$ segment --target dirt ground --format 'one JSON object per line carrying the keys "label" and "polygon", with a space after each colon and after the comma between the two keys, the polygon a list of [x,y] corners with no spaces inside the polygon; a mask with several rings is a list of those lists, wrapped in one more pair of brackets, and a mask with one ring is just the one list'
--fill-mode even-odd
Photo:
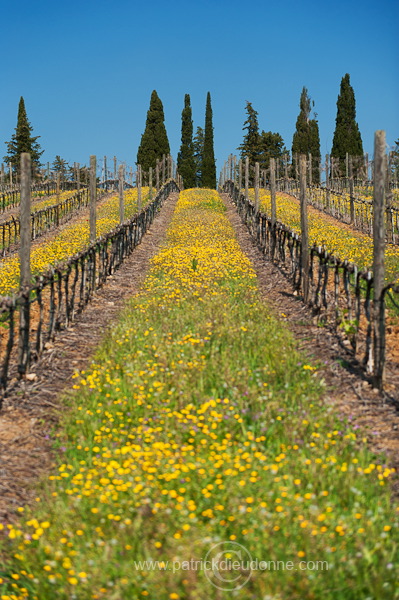
{"label": "dirt ground", "polygon": [[[94,298],[69,329],[60,333],[53,344],[49,344],[40,360],[33,365],[27,380],[15,386],[6,399],[0,417],[0,523],[13,520],[17,507],[31,501],[35,494],[35,482],[51,469],[53,459],[50,436],[59,419],[60,409],[59,397],[70,389],[72,373],[89,366],[96,348],[108,328],[117,318],[127,299],[137,291],[148,270],[151,257],[156,254],[165,237],[166,229],[171,219],[178,196],[174,193],[169,198],[139,246]],[[316,327],[310,312],[294,294],[290,283],[275,265],[268,262],[254,244],[227,196],[222,195],[227,207],[227,212],[242,248],[252,261],[257,274],[262,293],[278,318],[286,322],[298,341],[298,346],[309,358],[325,365],[317,373],[327,384],[325,402],[334,404],[340,413],[357,424],[373,450],[387,452],[390,465],[399,468],[399,403],[394,391],[399,390],[399,374],[395,369],[389,370],[390,393],[382,397],[372,386],[331,329]],[[399,481],[394,489],[399,494]]]}

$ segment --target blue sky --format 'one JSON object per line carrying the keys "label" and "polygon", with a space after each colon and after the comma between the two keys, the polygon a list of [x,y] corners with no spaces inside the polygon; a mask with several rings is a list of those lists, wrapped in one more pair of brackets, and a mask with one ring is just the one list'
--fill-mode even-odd
{"label": "blue sky", "polygon": [[0,0],[1,15],[0,48],[2,58],[0,104],[0,159],[6,152],[6,144],[15,130],[19,97],[24,96],[28,117],[43,149],[42,160],[52,162],[57,153],[70,162],[88,163],[89,154],[113,156],[134,166],[152,89],[156,89],[164,105],[165,122],[174,158],[180,147],[181,114],[185,93],[190,93],[195,127],[204,124],[206,93],[210,91],[212,99],[215,147],[218,171],[226,158],[242,142],[246,100],[257,110],[260,129],[281,133],[287,147],[291,147],[302,86],[307,87],[318,115],[322,155],[330,151],[335,124],[337,98],[341,79],[346,72],[350,74],[357,105],[357,117],[365,150],[372,155],[374,130],[385,129],[390,147],[399,137],[399,2],[395,0],[336,0],[327,2],[307,0],[255,0],[251,2],[217,0],[196,2],[178,0],[142,2],[123,0],[112,2],[102,0],[58,1]]}

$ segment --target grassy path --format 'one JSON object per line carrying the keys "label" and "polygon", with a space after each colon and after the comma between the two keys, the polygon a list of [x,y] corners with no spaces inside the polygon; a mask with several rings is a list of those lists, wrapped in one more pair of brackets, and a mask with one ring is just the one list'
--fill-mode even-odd
{"label": "grassy path", "polygon": [[[0,600],[38,599],[176,600],[212,598],[328,599],[397,598],[398,516],[390,498],[389,479],[392,472],[372,456],[350,425],[339,420],[321,400],[322,389],[315,376],[317,366],[305,363],[284,325],[276,321],[260,298],[253,269],[238,245],[222,202],[214,191],[183,191],[169,229],[166,244],[155,257],[140,294],[132,299],[121,319],[98,352],[93,368],[75,378],[74,389],[65,401],[69,407],[62,432],[57,437],[60,459],[32,507],[23,509],[19,521],[3,527]],[[223,570],[229,560],[233,569]]]}

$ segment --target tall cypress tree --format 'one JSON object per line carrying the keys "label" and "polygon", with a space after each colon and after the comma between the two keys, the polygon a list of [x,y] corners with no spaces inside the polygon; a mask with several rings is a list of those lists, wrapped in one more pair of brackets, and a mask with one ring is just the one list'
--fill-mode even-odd
{"label": "tall cypress tree", "polygon": [[15,129],[15,134],[13,134],[10,142],[6,142],[7,148],[7,154],[4,158],[4,161],[11,164],[13,171],[19,173],[20,167],[20,154],[27,151],[31,156],[32,171],[33,175],[37,174],[41,165],[40,161],[40,157],[43,153],[37,140],[41,136],[32,136],[31,133],[33,129],[27,117],[25,105],[23,97],[21,96],[18,109],[17,125]]}
{"label": "tall cypress tree", "polygon": [[261,150],[261,137],[259,133],[258,114],[252,107],[252,103],[247,101],[246,104],[247,118],[242,129],[246,131],[243,142],[238,148],[242,159],[249,158],[249,162],[252,164],[258,161]]}
{"label": "tall cypress tree", "polygon": [[202,187],[202,162],[204,147],[204,130],[201,126],[197,126],[197,130],[193,140],[194,156],[195,165],[196,173],[196,187]]}
{"label": "tall cypress tree", "polygon": [[334,133],[331,154],[334,158],[339,158],[340,172],[342,176],[345,174],[345,166],[346,152],[351,156],[363,156],[363,146],[360,131],[356,119],[356,107],[354,91],[350,83],[350,77],[347,73],[341,80],[340,91],[337,102],[337,111],[335,132]]}
{"label": "tall cypress tree", "polygon": [[212,118],[211,97],[209,91],[207,95],[206,107],[205,122],[204,147],[202,165],[202,186],[207,188],[216,189],[216,166],[214,154],[214,150],[213,127]]}
{"label": "tall cypress tree", "polygon": [[195,187],[196,183],[196,166],[194,157],[193,136],[193,128],[192,113],[189,94],[185,94],[184,107],[182,114],[182,122],[181,145],[177,160],[177,166],[184,183],[185,189]]}
{"label": "tall cypress tree", "polygon": [[145,130],[142,136],[137,155],[137,164],[140,164],[144,171],[148,171],[150,167],[155,168],[157,159],[162,159],[163,154],[167,155],[170,154],[170,148],[164,121],[164,113],[162,103],[155,90],[152,92],[149,109],[147,115]]}
{"label": "tall cypress tree", "polygon": [[316,118],[311,119],[310,116],[312,105],[314,106],[308,94],[307,88],[303,86],[300,99],[300,111],[296,123],[296,130],[293,137],[292,148],[292,154],[305,154],[306,156],[310,153],[313,159],[312,177],[313,183],[319,183],[320,178],[319,161],[321,157],[320,146],[320,141],[318,124]]}

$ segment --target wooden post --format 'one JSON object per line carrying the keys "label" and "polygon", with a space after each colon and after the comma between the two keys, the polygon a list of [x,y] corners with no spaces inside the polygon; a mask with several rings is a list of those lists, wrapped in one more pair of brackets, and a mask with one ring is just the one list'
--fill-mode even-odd
{"label": "wooden post", "polygon": [[350,220],[351,224],[354,224],[355,220],[354,197],[354,189],[353,166],[353,160],[351,155],[349,158],[348,156],[348,167],[349,183],[350,205]]}
{"label": "wooden post", "polygon": [[308,224],[306,193],[306,155],[300,155],[299,160],[300,192],[301,229],[301,261],[302,279],[303,299],[306,304],[308,302],[309,292],[309,247]]}
{"label": "wooden post", "polygon": [[96,156],[91,154],[90,159],[90,243],[95,242],[96,238]]}
{"label": "wooden post", "polygon": [[242,183],[242,161],[240,158],[238,165],[238,188],[241,193]]}
{"label": "wooden post", "polygon": [[1,167],[1,187],[3,188],[5,177],[4,165],[2,162]]}
{"label": "wooden post", "polygon": [[373,271],[374,293],[374,384],[378,389],[382,389],[384,376],[385,352],[385,310],[383,293],[385,274],[384,256],[385,244],[385,196],[386,174],[387,162],[385,150],[386,146],[385,135],[385,131],[380,130],[375,132],[374,147],[374,185],[373,208]]}
{"label": "wooden post", "polygon": [[77,167],[76,176],[77,174],[77,190],[79,193],[80,189],[80,163],[76,163]]}
{"label": "wooden post", "polygon": [[[113,176],[115,182],[117,178],[117,159],[114,155],[113,159],[114,165],[114,174]],[[115,183],[114,186],[115,188]]]}
{"label": "wooden post", "polygon": [[160,186],[160,182],[159,165],[159,161],[157,158],[156,165],[156,169],[155,167],[156,173],[156,189],[158,193]]}
{"label": "wooden post", "polygon": [[255,180],[254,184],[255,198],[255,216],[259,211],[259,162],[255,162]]}
{"label": "wooden post", "polygon": [[30,297],[29,286],[31,282],[30,250],[31,248],[31,157],[29,153],[21,153],[20,160],[21,181],[20,202],[20,247],[19,251],[20,263],[20,289],[26,292],[27,296],[24,303],[20,308],[20,323],[18,367],[18,371],[20,375],[25,374],[29,366],[30,358],[30,345],[29,341],[30,325]]}
{"label": "wooden post", "polygon": [[149,199],[151,202],[153,195],[153,171],[152,167],[149,167]]}
{"label": "wooden post", "polygon": [[392,201],[393,195],[391,186],[392,172],[392,160],[393,162],[392,152],[389,152],[389,156],[387,158],[386,187],[386,223],[387,243],[393,243],[393,226],[392,205]]}
{"label": "wooden post", "polygon": [[288,192],[288,170],[289,156],[287,153],[285,156],[284,165],[284,169],[285,187],[285,191]]}
{"label": "wooden post", "polygon": [[59,202],[60,198],[60,174],[58,171],[56,174],[56,194],[57,202]]}
{"label": "wooden post", "polygon": [[105,191],[108,191],[108,181],[107,164],[107,158],[108,157],[104,156],[104,183]]}
{"label": "wooden post", "polygon": [[142,172],[141,165],[137,165],[137,207],[138,211],[141,211],[142,205]]}
{"label": "wooden post", "polygon": [[248,155],[245,159],[245,197],[248,202],[249,196],[249,160]]}
{"label": "wooden post", "polygon": [[166,167],[165,162],[165,155],[163,155],[162,160],[162,185],[166,184],[165,183],[165,171]]}
{"label": "wooden post", "polygon": [[21,164],[21,189],[20,212],[20,285],[23,289],[30,284],[31,276],[30,259],[31,237],[31,157],[29,153],[21,153],[20,166]]}
{"label": "wooden post", "polygon": [[270,157],[270,180],[271,202],[271,223],[273,228],[276,221],[276,182],[275,163],[275,159]]}
{"label": "wooden post", "polygon": [[308,158],[308,163],[309,161],[308,168],[308,175],[309,181],[308,185],[309,191],[309,197],[311,201],[313,195],[312,190],[312,155],[309,151]]}
{"label": "wooden post", "polygon": [[10,186],[14,185],[13,184],[13,179],[12,168],[12,164],[13,163],[9,162],[9,170]]}
{"label": "wooden post", "polygon": [[124,218],[124,170],[123,165],[120,165],[119,168],[118,182],[119,192],[119,222],[123,224]]}
{"label": "wooden post", "polygon": [[326,188],[326,208],[329,209],[330,205],[330,192],[329,185],[330,187],[329,176],[329,156],[330,155],[326,154],[325,159],[325,163],[326,177],[325,175],[326,184],[325,182]]}
{"label": "wooden post", "polygon": [[[347,185],[349,180],[350,174],[349,159],[349,155],[347,151],[346,153],[345,159],[346,177],[346,183],[345,187],[347,190]],[[349,183],[349,188],[350,186],[350,181]]]}

